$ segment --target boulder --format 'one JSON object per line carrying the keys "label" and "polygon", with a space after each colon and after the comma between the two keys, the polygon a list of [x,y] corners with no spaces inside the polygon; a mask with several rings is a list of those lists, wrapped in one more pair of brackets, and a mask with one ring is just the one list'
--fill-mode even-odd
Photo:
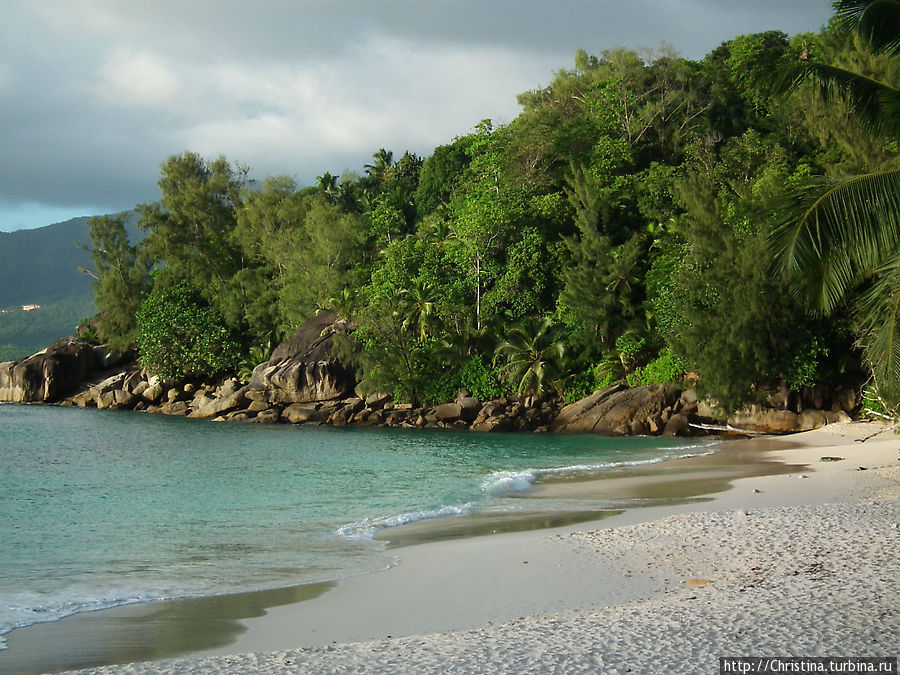
{"label": "boulder", "polygon": [[445,403],[437,406],[433,409],[432,414],[437,421],[446,422],[453,422],[461,418],[463,409],[459,403]]}
{"label": "boulder", "polygon": [[481,401],[472,396],[458,398],[455,403],[460,406],[461,412],[460,418],[470,423],[475,420],[482,407]]}
{"label": "boulder", "polygon": [[88,376],[95,366],[93,347],[86,342],[72,338],[65,338],[54,343],[46,349],[26,359],[10,362],[0,363],[0,401],[23,402],[54,402],[60,400],[77,388]]}
{"label": "boulder", "polygon": [[552,425],[553,431],[568,432],[588,432],[604,434],[629,434],[637,430],[646,433],[650,428],[649,420],[658,418],[663,421],[665,414],[679,399],[682,390],[672,384],[662,384],[628,388],[623,385],[616,385],[600,390],[581,400],[564,407],[556,417]]}
{"label": "boulder", "polygon": [[299,424],[324,421],[326,417],[323,412],[317,409],[315,405],[298,403],[289,406],[284,409],[282,413],[282,418],[293,424]]}
{"label": "boulder", "polygon": [[392,398],[390,394],[382,393],[374,393],[369,395],[365,399],[365,403],[366,407],[375,410],[381,410],[387,405],[388,405]]}
{"label": "boulder", "polygon": [[799,430],[813,430],[823,427],[827,424],[826,413],[821,410],[807,409],[800,413],[797,421]]}
{"label": "boulder", "polygon": [[269,360],[254,369],[250,383],[250,389],[264,393],[266,400],[279,403],[303,403],[339,399],[354,391],[357,383],[352,369],[332,354],[335,336],[346,327],[346,323],[339,320],[333,313],[323,312],[305,323],[291,338],[278,346]]}
{"label": "boulder", "polygon": [[246,404],[245,393],[250,387],[246,384],[229,395],[222,398],[213,399],[203,405],[194,411],[190,416],[197,418],[210,418],[219,416],[237,410]]}
{"label": "boulder", "polygon": [[669,437],[690,435],[690,430],[689,421],[687,416],[683,414],[675,414],[670,417],[664,428],[663,435]]}
{"label": "boulder", "polygon": [[750,408],[728,419],[728,424],[734,428],[775,434],[795,432],[799,430],[799,419],[797,414],[788,410],[761,408],[757,406],[751,406]]}

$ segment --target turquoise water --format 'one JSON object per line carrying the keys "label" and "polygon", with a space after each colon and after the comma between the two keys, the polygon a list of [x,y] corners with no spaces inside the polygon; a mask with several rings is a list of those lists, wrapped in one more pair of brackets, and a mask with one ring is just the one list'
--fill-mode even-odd
{"label": "turquoise water", "polygon": [[[706,451],[704,447],[673,439],[619,438],[541,434],[493,435],[437,431],[224,424],[182,418],[43,406],[0,405],[0,632],[77,612],[144,600],[212,594],[330,580],[385,568],[394,562],[384,545],[372,538],[379,529],[423,519],[470,513],[524,511],[538,507],[520,492],[536,480],[552,480]],[[576,509],[574,504],[541,501],[540,509]]]}

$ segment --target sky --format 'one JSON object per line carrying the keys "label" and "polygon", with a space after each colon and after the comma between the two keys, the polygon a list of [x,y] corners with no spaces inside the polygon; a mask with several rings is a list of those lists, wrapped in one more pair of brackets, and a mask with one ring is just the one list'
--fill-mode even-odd
{"label": "sky", "polygon": [[652,50],[666,43],[683,56],[697,59],[735,35],[777,29],[789,34],[818,30],[832,14],[827,0],[248,0],[4,0],[0,6],[0,231],[37,227],[79,216],[119,212],[158,198],[159,167],[168,156],[190,150],[211,159],[221,156],[250,169],[253,178],[287,174],[304,186],[325,172],[360,171],[379,148],[428,156],[434,148],[470,131],[483,118],[506,124],[518,115],[517,94],[549,84],[555,72],[572,66],[577,48],[592,54],[620,46]]}

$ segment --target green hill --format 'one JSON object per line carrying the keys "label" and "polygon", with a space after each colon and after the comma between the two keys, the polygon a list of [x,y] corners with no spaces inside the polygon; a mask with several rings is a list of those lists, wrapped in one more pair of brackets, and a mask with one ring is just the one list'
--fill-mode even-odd
{"label": "green hill", "polygon": [[[0,362],[29,355],[58,339],[73,334],[77,323],[95,313],[90,276],[78,270],[91,267],[89,254],[78,245],[89,245],[88,217],[82,217],[40,228],[0,234]],[[40,305],[35,310],[23,311],[24,306]],[[132,237],[137,235],[136,229],[130,228]]]}

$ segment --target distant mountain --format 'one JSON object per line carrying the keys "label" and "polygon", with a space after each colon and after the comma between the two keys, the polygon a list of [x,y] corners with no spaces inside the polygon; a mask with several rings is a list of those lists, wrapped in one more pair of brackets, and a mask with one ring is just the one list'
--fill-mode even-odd
{"label": "distant mountain", "polygon": [[[40,228],[0,234],[0,361],[26,356],[60,338],[73,334],[78,322],[96,313],[90,277],[78,268],[91,268],[89,253],[78,245],[88,246],[90,242],[88,224],[90,217],[82,217]],[[139,234],[133,225],[128,229],[133,241]],[[36,305],[40,307],[25,310]]]}

